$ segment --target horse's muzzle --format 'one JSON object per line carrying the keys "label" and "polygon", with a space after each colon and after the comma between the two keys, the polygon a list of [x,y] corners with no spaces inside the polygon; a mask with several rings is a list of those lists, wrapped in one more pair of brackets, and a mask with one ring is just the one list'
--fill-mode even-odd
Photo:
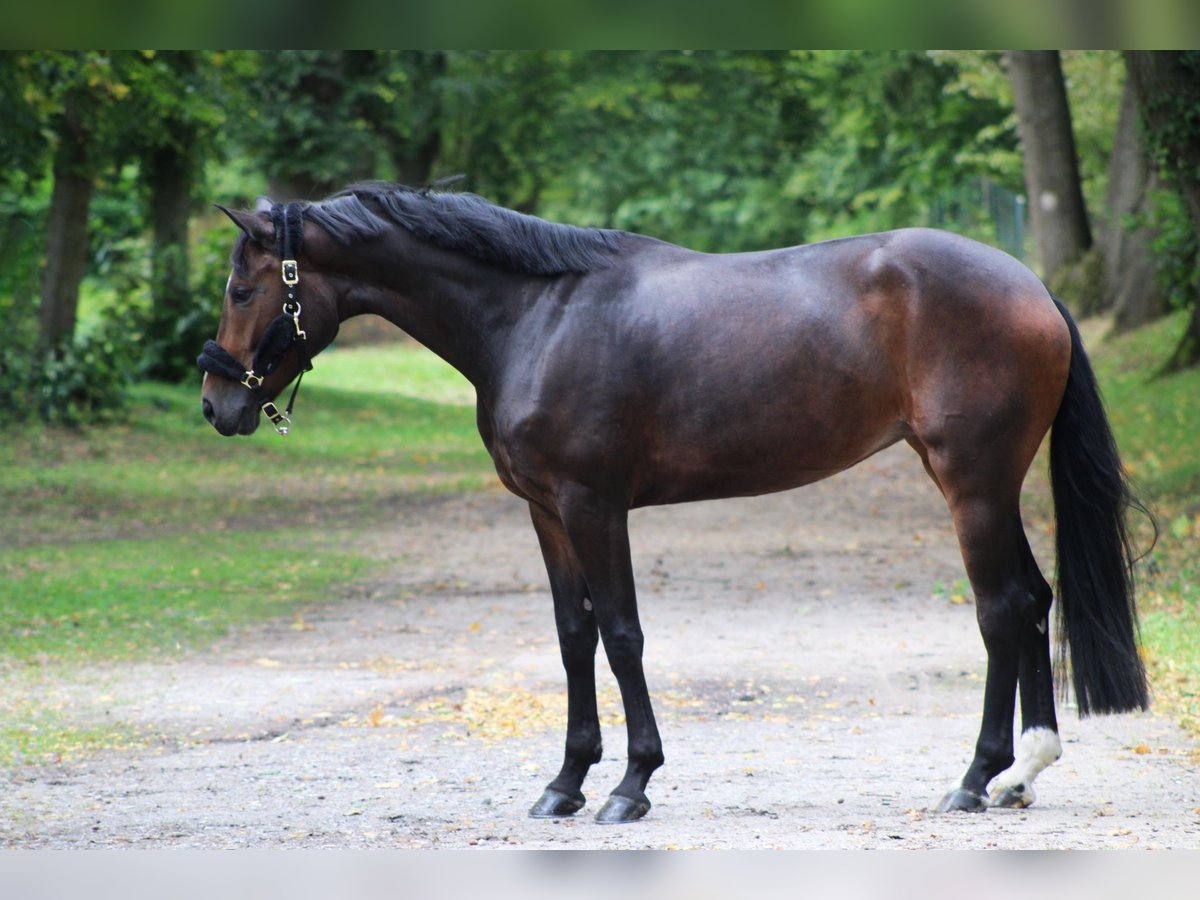
{"label": "horse's muzzle", "polygon": [[259,422],[259,406],[249,403],[241,404],[231,409],[227,407],[219,408],[209,398],[205,397],[202,400],[202,410],[205,419],[223,436],[250,435],[257,429]]}

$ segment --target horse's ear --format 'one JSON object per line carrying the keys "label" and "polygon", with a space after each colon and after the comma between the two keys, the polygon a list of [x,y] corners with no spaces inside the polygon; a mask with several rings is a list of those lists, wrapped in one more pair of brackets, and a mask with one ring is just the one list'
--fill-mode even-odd
{"label": "horse's ear", "polygon": [[252,240],[264,247],[274,247],[275,239],[274,226],[268,214],[264,215],[258,212],[232,210],[218,204],[214,205],[223,212]]}

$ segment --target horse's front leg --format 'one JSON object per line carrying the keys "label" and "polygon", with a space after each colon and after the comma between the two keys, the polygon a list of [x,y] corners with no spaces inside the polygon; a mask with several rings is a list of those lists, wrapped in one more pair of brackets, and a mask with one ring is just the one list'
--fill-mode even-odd
{"label": "horse's front leg", "polygon": [[581,787],[591,765],[599,761],[603,754],[596,702],[594,660],[598,639],[597,625],[582,572],[560,520],[552,513],[531,502],[531,515],[549,575],[561,654],[567,680],[568,700],[566,745],[562,769],[529,811],[532,818],[570,817],[586,803]]}
{"label": "horse's front leg", "polygon": [[619,685],[627,722],[628,758],[626,774],[595,818],[602,824],[630,822],[642,818],[652,806],[644,791],[651,775],[665,761],[642,666],[643,637],[638,616],[629,544],[626,507],[611,504],[593,492],[582,488],[570,488],[559,495],[561,518],[583,571],[610,667]]}

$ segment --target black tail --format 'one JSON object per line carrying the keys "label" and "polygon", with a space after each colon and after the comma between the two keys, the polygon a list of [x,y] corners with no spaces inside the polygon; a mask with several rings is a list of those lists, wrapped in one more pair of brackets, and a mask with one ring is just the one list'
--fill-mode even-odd
{"label": "black tail", "polygon": [[1069,646],[1074,690],[1080,716],[1145,709],[1148,705],[1146,674],[1136,643],[1137,621],[1132,579],[1134,558],[1125,523],[1125,513],[1131,506],[1140,507],[1130,490],[1102,404],[1099,390],[1075,323],[1062,303],[1054,299],[1070,330],[1072,353],[1066,389],[1050,435],[1050,468],[1057,523],[1057,557],[1059,672],[1063,679],[1066,650]]}

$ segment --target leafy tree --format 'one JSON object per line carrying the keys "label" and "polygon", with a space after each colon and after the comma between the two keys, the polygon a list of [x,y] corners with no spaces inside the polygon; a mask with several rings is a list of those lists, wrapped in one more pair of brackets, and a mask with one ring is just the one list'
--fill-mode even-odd
{"label": "leafy tree", "polygon": [[1058,51],[1009,51],[1006,56],[1024,153],[1025,178],[1031,218],[1044,278],[1052,280],[1063,266],[1080,258],[1093,243],[1081,186],[1069,105]]}
{"label": "leafy tree", "polygon": [[1130,76],[1136,92],[1149,145],[1161,172],[1165,174],[1183,202],[1191,221],[1190,240],[1174,252],[1191,261],[1174,280],[1182,280],[1187,288],[1188,303],[1191,313],[1187,327],[1165,368],[1169,371],[1200,364],[1200,299],[1196,277],[1197,249],[1200,245],[1200,51],[1127,51],[1126,56]]}
{"label": "leafy tree", "polygon": [[115,155],[136,159],[152,238],[150,287],[151,303],[145,323],[143,370],[152,377],[174,380],[193,371],[190,361],[191,350],[211,329],[210,318],[193,298],[189,278],[189,222],[196,192],[205,162],[219,159],[223,149],[221,138],[227,110],[238,105],[241,69],[238,55],[190,51],[145,51],[127,54],[124,68],[129,90],[126,113],[142,125],[122,135]]}
{"label": "leafy tree", "polygon": [[1103,250],[1105,285],[1100,307],[1114,309],[1114,330],[1119,332],[1134,329],[1154,319],[1168,311],[1165,293],[1155,276],[1156,260],[1154,245],[1159,238],[1150,221],[1154,214],[1155,200],[1162,188],[1138,127],[1137,99],[1132,80],[1127,80],[1122,95],[1119,118],[1113,136],[1105,207],[1108,218],[1099,238]]}
{"label": "leafy tree", "polygon": [[259,53],[251,79],[252,124],[245,145],[268,174],[274,200],[323,197],[353,181],[381,177],[418,181],[427,179],[440,147],[440,78],[446,62],[444,53],[425,51],[289,51]]}
{"label": "leafy tree", "polygon": [[36,270],[41,253],[39,237],[43,217],[38,211],[44,204],[38,195],[42,174],[47,164],[49,144],[43,111],[31,101],[36,99],[38,89],[30,69],[33,64],[30,54],[0,53],[0,95],[8,99],[0,107],[0,201],[0,322],[30,314],[38,281]]}
{"label": "leafy tree", "polygon": [[129,92],[119,59],[94,51],[37,51],[17,59],[24,87],[20,96],[27,108],[21,115],[34,116],[50,135],[53,187],[46,224],[45,267],[42,277],[38,343],[45,348],[60,348],[73,337],[80,285],[87,262],[88,215],[97,172],[124,124],[121,106]]}

